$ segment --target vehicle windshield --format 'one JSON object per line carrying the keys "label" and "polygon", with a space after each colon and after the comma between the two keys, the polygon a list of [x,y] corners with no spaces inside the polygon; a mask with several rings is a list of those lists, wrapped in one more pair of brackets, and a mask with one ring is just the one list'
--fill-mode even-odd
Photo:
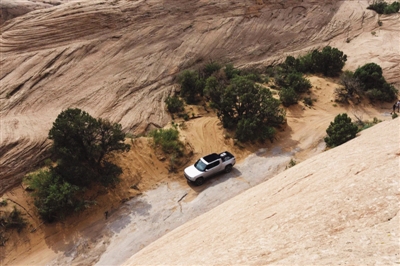
{"label": "vehicle windshield", "polygon": [[199,170],[200,171],[204,171],[207,165],[200,159],[195,163],[194,167],[195,165],[195,168]]}

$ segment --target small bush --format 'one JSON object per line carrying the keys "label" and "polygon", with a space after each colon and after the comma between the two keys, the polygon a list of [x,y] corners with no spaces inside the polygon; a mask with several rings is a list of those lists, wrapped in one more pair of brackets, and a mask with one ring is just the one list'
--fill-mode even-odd
{"label": "small bush", "polygon": [[17,230],[18,233],[20,233],[22,229],[26,227],[27,223],[25,219],[22,216],[21,212],[14,206],[13,210],[11,212],[7,211],[4,211],[0,212],[0,246],[5,246],[5,245],[9,238],[8,235],[9,230]]}
{"label": "small bush", "polygon": [[374,100],[383,101],[389,102],[396,99],[397,91],[393,85],[387,83],[385,79],[382,74],[383,73],[382,68],[378,65],[374,63],[368,63],[363,66],[358,68],[354,73],[354,77],[360,82],[361,86],[360,86],[362,90],[370,100]]}
{"label": "small bush", "polygon": [[341,51],[336,48],[334,48],[327,46],[323,48],[321,52],[314,50],[311,55],[313,63],[312,70],[316,73],[321,73],[327,76],[333,77],[338,76],[341,71],[347,60],[347,56]]}
{"label": "small bush", "polygon": [[358,126],[358,130],[359,132],[366,129],[371,127],[383,121],[381,120],[380,120],[375,117],[374,117],[372,121],[359,121],[355,124]]}
{"label": "small bush", "polygon": [[182,118],[186,121],[190,120],[188,119],[190,118],[188,113],[181,113],[177,115],[179,116],[178,117]]}
{"label": "small bush", "polygon": [[210,61],[209,63],[205,64],[205,65],[202,70],[202,71],[204,74],[204,78],[206,79],[212,75],[214,73],[220,70],[222,67],[218,62],[214,61]]}
{"label": "small bush", "polygon": [[347,103],[350,101],[348,100],[353,100],[357,97],[361,97],[362,93],[362,85],[359,80],[355,77],[354,78],[354,73],[350,71],[345,71],[341,74],[340,79],[340,83],[342,87],[335,90],[336,97],[336,101],[338,102]]}
{"label": "small bush", "polygon": [[0,207],[4,206],[8,206],[6,205],[8,204],[6,199],[4,199],[0,201]]}
{"label": "small bush", "polygon": [[290,88],[282,88],[279,93],[279,96],[282,103],[285,107],[287,107],[291,105],[297,104],[299,97],[295,90],[293,88],[289,87]]}
{"label": "small bush", "polygon": [[287,167],[286,165],[286,169],[288,169],[296,165],[298,163],[292,158],[289,163]]}
{"label": "small bush", "polygon": [[14,206],[13,210],[9,213],[8,217],[2,217],[1,225],[2,224],[4,224],[5,228],[8,229],[17,229],[18,233],[19,232],[25,227],[27,223],[23,217],[22,216],[20,211]]}
{"label": "small bush", "polygon": [[53,171],[43,170],[25,178],[25,181],[33,191],[34,203],[38,210],[39,214],[44,221],[48,222],[52,222],[63,219],[72,212],[80,209],[81,203],[76,196],[80,189],[80,188],[65,181]]}
{"label": "small bush", "polygon": [[392,115],[392,119],[394,119],[398,117],[397,113],[394,112]]}
{"label": "small bush", "polygon": [[179,157],[183,155],[183,145],[179,139],[179,134],[178,130],[174,129],[158,129],[150,132],[150,135],[153,139],[154,143],[156,147],[160,147],[162,151],[166,154],[174,155],[178,157]]}
{"label": "small bush", "polygon": [[302,93],[306,92],[312,87],[311,83],[308,79],[304,78],[303,74],[298,72],[293,72],[289,74],[286,79],[286,83],[287,87],[291,87],[298,93]]}
{"label": "small bush", "polygon": [[291,72],[312,73],[321,73],[327,76],[338,76],[347,60],[347,56],[341,51],[336,48],[333,48],[329,46],[325,46],[322,51],[314,50],[307,54],[296,59],[292,56],[288,56],[282,66],[287,73]]}
{"label": "small bush", "polygon": [[304,77],[302,73],[298,72],[291,72],[287,73],[283,72],[278,72],[276,76],[275,77],[275,82],[281,87],[290,87],[294,89],[296,93],[301,93],[308,92],[309,90],[312,86],[309,80],[305,78]]}
{"label": "small bush", "polygon": [[303,100],[303,102],[305,105],[312,106],[313,104],[313,99],[310,97],[305,97]]}
{"label": "small bush", "polygon": [[133,134],[129,132],[125,134],[125,138],[128,138],[133,139],[137,137]]}
{"label": "small bush", "polygon": [[212,102],[218,102],[220,99],[222,91],[224,87],[224,85],[220,83],[220,82],[216,77],[212,76],[206,80],[204,91],[204,94],[208,100],[209,100]]}
{"label": "small bush", "polygon": [[196,103],[199,99],[199,96],[202,96],[205,85],[205,81],[201,78],[200,78],[198,73],[196,71],[190,70],[185,70],[179,75],[178,79],[181,86],[180,96],[184,98],[187,103],[190,104]]}
{"label": "small bush", "polygon": [[366,8],[368,9],[376,11],[379,14],[388,14],[397,13],[400,9],[400,2],[396,1],[392,2],[394,3],[389,4],[381,0],[377,0],[373,2],[374,3],[370,5]]}
{"label": "small bush", "polygon": [[268,139],[272,140],[273,137],[275,133],[275,129],[273,127],[266,125],[268,124],[259,123],[256,117],[250,118],[243,118],[239,120],[236,131],[235,136],[238,140],[243,142],[250,141],[256,141],[258,140],[263,141]]}
{"label": "small bush", "polygon": [[172,96],[171,98],[169,95],[165,101],[167,108],[167,110],[171,113],[176,113],[180,112],[184,110],[184,104],[182,100],[181,100],[176,96]]}
{"label": "small bush", "polygon": [[240,75],[240,71],[233,66],[233,64],[227,64],[224,69],[225,74],[228,80],[232,79],[234,76],[239,75]]}
{"label": "small bush", "polygon": [[355,138],[356,135],[358,131],[358,126],[353,123],[352,123],[350,118],[348,117],[346,113],[344,113],[336,116],[333,122],[330,123],[330,125],[326,131],[328,135],[328,136],[324,138],[325,141],[328,147],[335,147],[340,145],[354,138]]}

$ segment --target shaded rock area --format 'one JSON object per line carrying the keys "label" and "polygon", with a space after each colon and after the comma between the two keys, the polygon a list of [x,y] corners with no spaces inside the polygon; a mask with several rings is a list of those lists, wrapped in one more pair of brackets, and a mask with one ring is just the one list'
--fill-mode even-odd
{"label": "shaded rock area", "polygon": [[[49,144],[46,138],[53,121],[62,110],[71,107],[81,108],[96,117],[100,116],[122,124],[124,131],[136,134],[145,132],[149,129],[163,126],[171,119],[165,111],[164,100],[175,88],[175,77],[181,70],[197,66],[209,60],[231,62],[240,67],[268,65],[282,60],[286,55],[300,53],[335,41],[350,52],[360,47],[350,48],[345,41],[349,38],[354,42],[363,34],[378,38],[392,36],[396,40],[399,28],[389,26],[398,23],[398,14],[387,18],[383,17],[384,24],[379,30],[381,35],[372,36],[370,32],[378,27],[376,13],[366,9],[367,1],[284,1],[201,1],[98,0],[94,1],[61,1],[48,8],[39,9],[6,21],[2,26],[2,33],[0,41],[1,65],[0,111],[1,125],[0,148],[0,194],[19,183],[25,173],[46,157]],[[376,57],[375,61],[392,58],[383,68],[389,82],[399,82],[397,73],[399,56],[395,49],[379,49],[383,54]],[[349,56],[349,67],[363,64],[370,55],[367,48],[376,43],[375,38],[364,50],[363,58]],[[383,47],[389,44],[380,38]]]}
{"label": "shaded rock area", "polygon": [[0,3],[0,26],[5,22],[19,16],[21,16],[32,11],[42,9],[48,8],[62,4],[72,0],[2,0]]}
{"label": "shaded rock area", "polygon": [[131,257],[124,265],[295,265],[397,265],[400,261],[400,233],[399,222],[400,181],[399,177],[400,149],[400,118],[390,121],[386,121],[362,132],[360,136],[340,146],[313,157],[285,171],[229,200],[208,212],[184,224],[151,244]]}

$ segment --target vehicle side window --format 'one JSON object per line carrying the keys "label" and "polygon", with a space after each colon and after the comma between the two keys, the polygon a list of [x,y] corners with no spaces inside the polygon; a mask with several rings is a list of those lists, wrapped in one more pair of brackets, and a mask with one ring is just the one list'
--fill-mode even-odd
{"label": "vehicle side window", "polygon": [[220,164],[220,161],[215,161],[217,162],[212,163],[207,166],[207,169],[211,169],[215,167]]}

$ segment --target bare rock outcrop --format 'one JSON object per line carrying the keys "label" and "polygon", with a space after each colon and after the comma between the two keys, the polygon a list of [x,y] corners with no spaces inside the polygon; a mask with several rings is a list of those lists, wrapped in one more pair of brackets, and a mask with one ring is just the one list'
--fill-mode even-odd
{"label": "bare rock outcrop", "polygon": [[57,1],[51,0],[47,1],[43,0],[2,0],[0,3],[0,26],[5,22],[14,18],[25,14],[35,10],[47,8],[58,5],[64,2],[69,0],[63,0]]}
{"label": "bare rock outcrop", "polygon": [[131,257],[124,265],[301,265],[394,265],[400,262],[399,224],[400,202],[399,164],[400,160],[400,118],[384,122],[362,132],[360,136],[338,147],[322,153],[295,166],[229,200],[208,212],[175,229]]}
{"label": "bare rock outcrop", "polygon": [[[0,111],[1,128],[0,147],[0,194],[20,181],[24,173],[43,158],[48,147],[47,133],[56,117],[62,110],[71,107],[82,108],[96,118],[100,116],[122,124],[124,130],[136,133],[143,133],[150,127],[161,127],[171,119],[164,109],[164,100],[174,89],[174,78],[178,72],[211,59],[234,63],[238,66],[253,65],[266,65],[279,61],[287,54],[298,53],[333,42],[343,45],[350,35],[355,41],[359,35],[377,26],[377,15],[372,11],[366,10],[367,1],[271,1],[261,0],[207,1],[97,0],[93,1],[67,1],[63,4],[34,11],[12,19],[3,24],[0,42],[1,64]],[[392,57],[392,64],[383,70],[393,75],[389,80],[393,82],[400,81],[394,72],[398,67],[399,57],[394,50],[386,50],[384,58]],[[355,65],[365,63],[356,57],[348,60]],[[400,30],[394,28],[392,37]],[[398,19],[383,24],[397,23]]]}

